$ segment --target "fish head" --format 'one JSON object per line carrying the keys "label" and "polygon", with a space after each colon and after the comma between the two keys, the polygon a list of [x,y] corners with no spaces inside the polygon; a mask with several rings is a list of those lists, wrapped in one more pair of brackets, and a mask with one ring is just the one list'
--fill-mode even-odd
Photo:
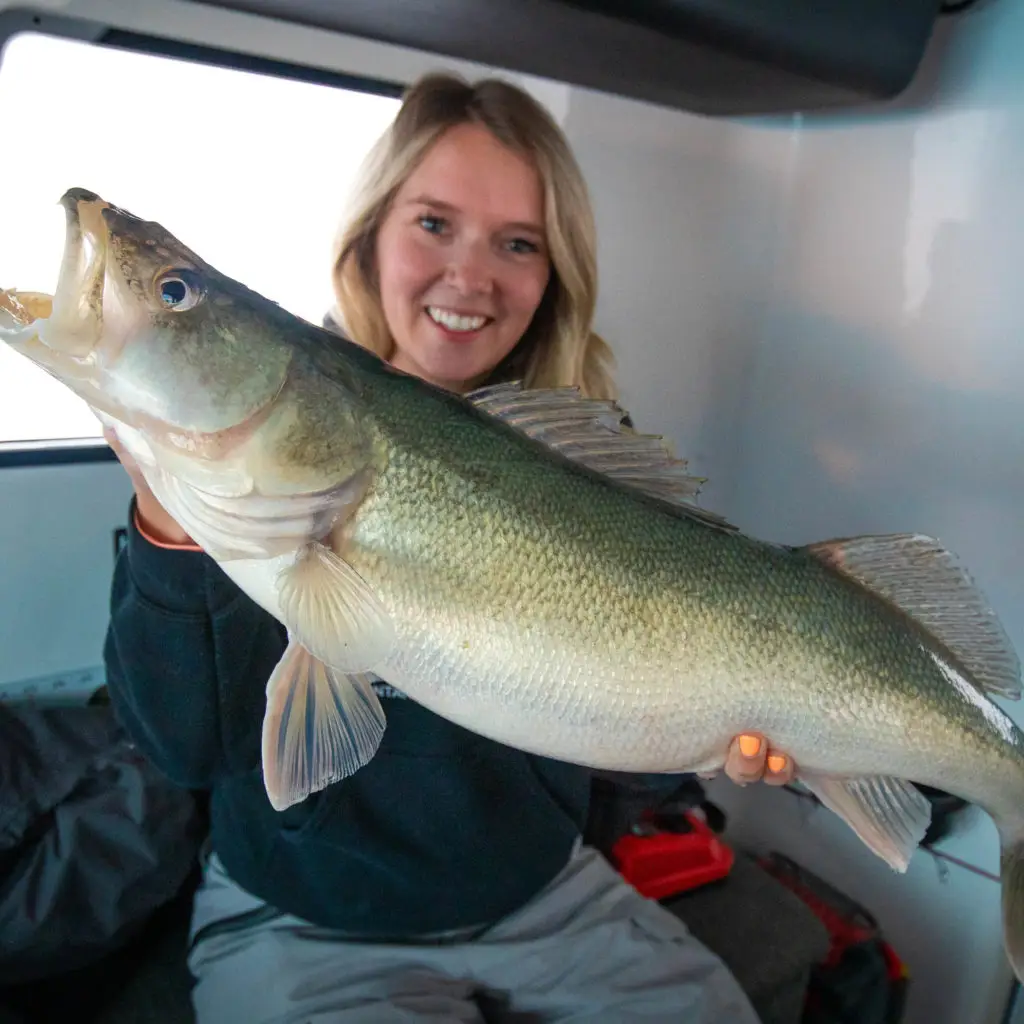
{"label": "fish head", "polygon": [[285,384],[293,352],[275,326],[275,316],[288,316],[280,307],[215,270],[160,225],[138,217],[81,188],[72,188],[60,199],[66,215],[64,249],[54,296],[0,293],[0,338],[81,396],[105,423],[126,427],[158,443],[210,458],[233,444],[273,402]]}

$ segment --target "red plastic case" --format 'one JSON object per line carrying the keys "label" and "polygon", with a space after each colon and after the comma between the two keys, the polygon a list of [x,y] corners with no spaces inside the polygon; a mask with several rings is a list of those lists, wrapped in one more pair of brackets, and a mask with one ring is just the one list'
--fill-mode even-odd
{"label": "red plastic case", "polygon": [[670,832],[652,829],[646,835],[629,834],[619,839],[611,849],[612,858],[619,872],[645,897],[660,900],[723,878],[729,874],[735,859],[733,851],[696,815],[686,811],[684,816],[690,828],[683,832]]}

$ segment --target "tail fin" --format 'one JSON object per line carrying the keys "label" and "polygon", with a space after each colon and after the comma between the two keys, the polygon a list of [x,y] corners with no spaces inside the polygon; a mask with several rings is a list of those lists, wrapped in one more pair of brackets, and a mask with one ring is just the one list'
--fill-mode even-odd
{"label": "tail fin", "polygon": [[1024,983],[1024,829],[1019,829],[1011,836],[1003,836],[1001,854],[1002,909],[1005,949],[1015,974]]}

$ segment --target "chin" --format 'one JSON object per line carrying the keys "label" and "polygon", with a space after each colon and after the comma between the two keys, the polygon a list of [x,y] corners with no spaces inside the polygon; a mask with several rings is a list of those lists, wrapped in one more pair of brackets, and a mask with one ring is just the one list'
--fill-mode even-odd
{"label": "chin", "polygon": [[489,369],[485,366],[481,367],[473,366],[441,366],[431,369],[430,375],[434,380],[446,382],[447,386],[460,390],[468,389],[473,385],[465,383],[474,381],[487,374]]}
{"label": "chin", "polygon": [[420,364],[432,378],[453,381],[463,381],[472,380],[488,372],[492,362],[485,358],[467,358],[470,353],[466,353],[452,353],[445,357],[426,359]]}
{"label": "chin", "polygon": [[472,339],[454,341],[447,338],[432,338],[419,348],[419,353],[410,353],[425,374],[434,381],[458,382],[475,381],[489,374],[506,356],[499,345],[495,345],[495,337],[480,336]]}

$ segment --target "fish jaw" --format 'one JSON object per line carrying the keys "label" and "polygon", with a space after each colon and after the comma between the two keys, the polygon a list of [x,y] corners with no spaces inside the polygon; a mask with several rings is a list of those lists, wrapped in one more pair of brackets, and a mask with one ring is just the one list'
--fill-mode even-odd
{"label": "fish jaw", "polygon": [[65,212],[65,240],[57,285],[49,315],[39,323],[40,339],[50,348],[73,360],[88,365],[95,360],[95,353],[104,333],[103,311],[107,262],[110,238],[102,213],[107,204],[93,193],[81,188],[71,188],[61,197],[60,204]]}
{"label": "fish jaw", "polygon": [[39,322],[49,317],[52,307],[52,296],[39,293],[21,293],[15,290],[0,289],[0,339],[13,350],[42,365],[45,348],[39,336]]}
{"label": "fish jaw", "polygon": [[86,189],[72,188],[62,196],[60,202],[65,212],[65,238],[57,286],[54,295],[0,290],[0,340],[65,385],[94,409],[116,419],[125,418],[126,410],[103,393],[99,369],[102,343],[104,339],[104,298],[109,235],[102,213],[107,204]]}
{"label": "fish jaw", "polygon": [[103,332],[103,296],[109,237],[102,215],[103,200],[83,189],[71,189],[59,200],[65,211],[65,240],[55,294],[0,292],[0,336],[6,343],[61,379],[77,380],[89,374],[95,351]]}
{"label": "fish jaw", "polygon": [[52,297],[42,293],[23,293],[13,290],[0,289],[0,343],[27,359],[41,370],[57,380],[85,402],[105,422],[124,420],[130,413],[107,397],[97,383],[96,376],[88,362],[53,347],[44,340],[46,324],[52,309]]}

